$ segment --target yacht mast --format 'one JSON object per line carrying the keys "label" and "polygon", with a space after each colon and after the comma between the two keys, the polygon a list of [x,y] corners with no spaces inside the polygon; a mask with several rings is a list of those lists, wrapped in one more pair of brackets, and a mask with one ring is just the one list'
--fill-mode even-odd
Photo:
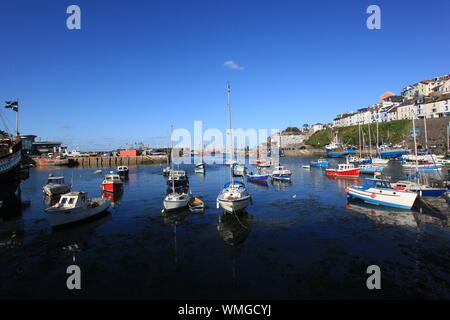
{"label": "yacht mast", "polygon": [[[170,137],[171,143],[171,166],[172,168],[171,173],[173,173],[174,169],[173,162],[174,164],[173,157],[173,142],[172,138],[173,130],[173,125],[171,125],[171,133]],[[175,193],[175,180],[173,175],[172,180],[173,193]]]}
{"label": "yacht mast", "polygon": [[[231,159],[233,159],[233,140],[232,129],[231,114],[230,95],[231,89],[230,84],[231,83],[227,82],[227,90],[228,106],[229,134],[230,135],[229,139],[230,149],[231,155]],[[230,181],[232,186],[234,183],[233,174],[232,172],[233,168],[233,167],[230,163]]]}
{"label": "yacht mast", "polygon": [[413,124],[413,133],[414,143],[415,159],[416,171],[415,169],[417,183],[419,183],[418,174],[418,162],[417,147],[416,134],[415,119],[415,115],[413,110],[411,110],[413,114],[412,120]]}
{"label": "yacht mast", "polygon": [[371,133],[370,129],[371,123],[369,120],[368,126],[369,130],[368,128],[369,140],[369,158],[373,157],[372,156],[372,148]]}

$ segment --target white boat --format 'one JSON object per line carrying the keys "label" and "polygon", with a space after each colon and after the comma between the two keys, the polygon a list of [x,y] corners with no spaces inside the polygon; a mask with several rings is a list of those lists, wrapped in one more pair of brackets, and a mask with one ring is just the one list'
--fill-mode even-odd
{"label": "white boat", "polygon": [[389,163],[389,159],[385,159],[377,157],[378,158],[372,158],[372,164],[385,165],[387,165]]}
{"label": "white boat", "polygon": [[[188,204],[191,198],[191,194],[188,188],[188,181],[186,173],[184,170],[174,170],[172,161],[171,165],[172,165],[169,176],[167,184],[172,187],[171,192],[166,195],[163,201],[164,210],[167,211],[176,210],[187,207]],[[171,126],[171,131],[173,131],[173,126]],[[171,149],[173,152],[173,144]],[[182,188],[178,188],[181,184]]]}
{"label": "white boat", "polygon": [[72,185],[70,184],[66,184],[64,181],[64,177],[60,176],[61,177],[54,177],[53,175],[49,175],[48,178],[47,184],[43,188],[44,193],[49,196],[59,195],[62,194],[70,192]]}
{"label": "white boat", "polygon": [[165,211],[168,211],[180,209],[187,207],[189,202],[191,198],[191,194],[190,193],[180,192],[173,192],[166,195],[166,196],[163,203]]}
{"label": "white boat", "polygon": [[123,178],[127,178],[128,177],[129,169],[127,166],[118,166],[117,171],[118,175]]}
{"label": "white boat", "polygon": [[198,164],[195,167],[194,172],[197,173],[204,174],[205,172],[205,165],[203,162]]}
{"label": "white boat", "polygon": [[[218,196],[216,201],[217,205],[217,208],[221,207],[227,212],[232,213],[242,211],[253,201],[244,183],[238,181],[234,181],[234,177],[233,172],[234,165],[230,167],[230,182],[226,183],[221,191]],[[232,130],[231,125],[231,117],[230,94],[230,83],[227,84],[228,102],[229,132]],[[231,143],[230,150],[233,150],[233,139],[230,139]]]}
{"label": "white boat", "polygon": [[345,190],[347,194],[348,198],[356,198],[372,204],[388,206],[403,209],[411,209],[417,197],[417,193],[398,190],[393,189],[390,183],[386,180],[374,179],[366,179],[364,186],[354,186],[350,187]]}
{"label": "white boat", "polygon": [[292,172],[284,167],[285,166],[276,166],[270,176],[272,180],[277,180],[290,181],[292,176]]}
{"label": "white boat", "polygon": [[233,181],[225,184],[223,189],[218,196],[217,201],[217,208],[221,207],[227,212],[233,213],[241,211],[248,207],[248,206],[252,201],[251,197],[244,183],[237,181]]}
{"label": "white boat", "polygon": [[97,198],[87,199],[87,192],[71,192],[66,194],[62,195],[58,203],[46,209],[45,210],[49,222],[52,227],[58,227],[71,224],[77,222],[90,218],[103,212],[109,208],[111,204],[111,200],[108,198]]}
{"label": "white boat", "polygon": [[246,174],[246,167],[244,165],[240,164],[236,164],[232,166],[233,170],[233,174],[236,176],[245,176]]}

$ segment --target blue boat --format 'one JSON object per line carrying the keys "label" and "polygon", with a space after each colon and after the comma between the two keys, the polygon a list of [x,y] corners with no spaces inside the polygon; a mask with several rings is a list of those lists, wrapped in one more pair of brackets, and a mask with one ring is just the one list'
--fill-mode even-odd
{"label": "blue boat", "polygon": [[384,168],[384,167],[379,166],[363,165],[361,166],[360,167],[360,173],[363,174],[373,174],[377,172],[383,172]]}
{"label": "blue boat", "polygon": [[399,181],[393,184],[395,190],[408,190],[419,194],[419,196],[434,197],[439,197],[445,194],[448,190],[448,188],[444,187],[432,187],[427,185],[421,184],[416,183],[418,182],[410,181]]}
{"label": "blue boat", "polygon": [[263,183],[267,183],[267,181],[269,177],[268,175],[257,174],[253,174],[252,172],[248,174],[247,175],[247,181],[250,182]]}
{"label": "blue boat", "polygon": [[327,154],[328,157],[333,158],[346,158],[344,157],[348,156],[349,152],[345,151],[337,151],[329,150],[330,149],[326,150]]}
{"label": "blue boat", "polygon": [[312,167],[328,167],[329,163],[328,161],[322,158],[321,158],[316,161],[311,162],[310,165]]}
{"label": "blue boat", "polygon": [[402,155],[406,155],[410,153],[410,151],[408,150],[400,149],[398,150],[391,150],[381,151],[380,153],[380,157],[384,159],[397,159],[401,158]]}

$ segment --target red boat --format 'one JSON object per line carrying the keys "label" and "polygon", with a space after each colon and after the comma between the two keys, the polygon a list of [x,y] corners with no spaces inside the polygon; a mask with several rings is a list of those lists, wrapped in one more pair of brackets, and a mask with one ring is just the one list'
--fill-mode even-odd
{"label": "red boat", "polygon": [[122,180],[118,174],[111,174],[113,173],[106,175],[102,183],[102,191],[105,192],[118,192],[122,190],[123,184]]}
{"label": "red boat", "polygon": [[339,164],[337,169],[326,169],[325,171],[327,176],[344,177],[358,177],[360,174],[360,168],[355,168],[354,164]]}

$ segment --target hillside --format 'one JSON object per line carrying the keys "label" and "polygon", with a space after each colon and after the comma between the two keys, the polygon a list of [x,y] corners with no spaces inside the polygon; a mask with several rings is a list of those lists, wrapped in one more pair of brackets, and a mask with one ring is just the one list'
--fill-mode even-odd
{"label": "hillside", "polygon": [[[395,144],[401,142],[408,137],[411,120],[399,120],[384,123],[379,123],[379,137],[380,143],[390,143]],[[350,126],[348,127],[338,128],[338,136],[341,143],[355,145],[359,144],[358,126]],[[316,147],[322,147],[329,143],[333,140],[333,134],[330,128],[315,133],[304,143]],[[369,125],[362,125],[361,128],[366,144],[369,144]],[[373,145],[376,145],[376,123],[372,123],[370,126],[370,131]]]}

